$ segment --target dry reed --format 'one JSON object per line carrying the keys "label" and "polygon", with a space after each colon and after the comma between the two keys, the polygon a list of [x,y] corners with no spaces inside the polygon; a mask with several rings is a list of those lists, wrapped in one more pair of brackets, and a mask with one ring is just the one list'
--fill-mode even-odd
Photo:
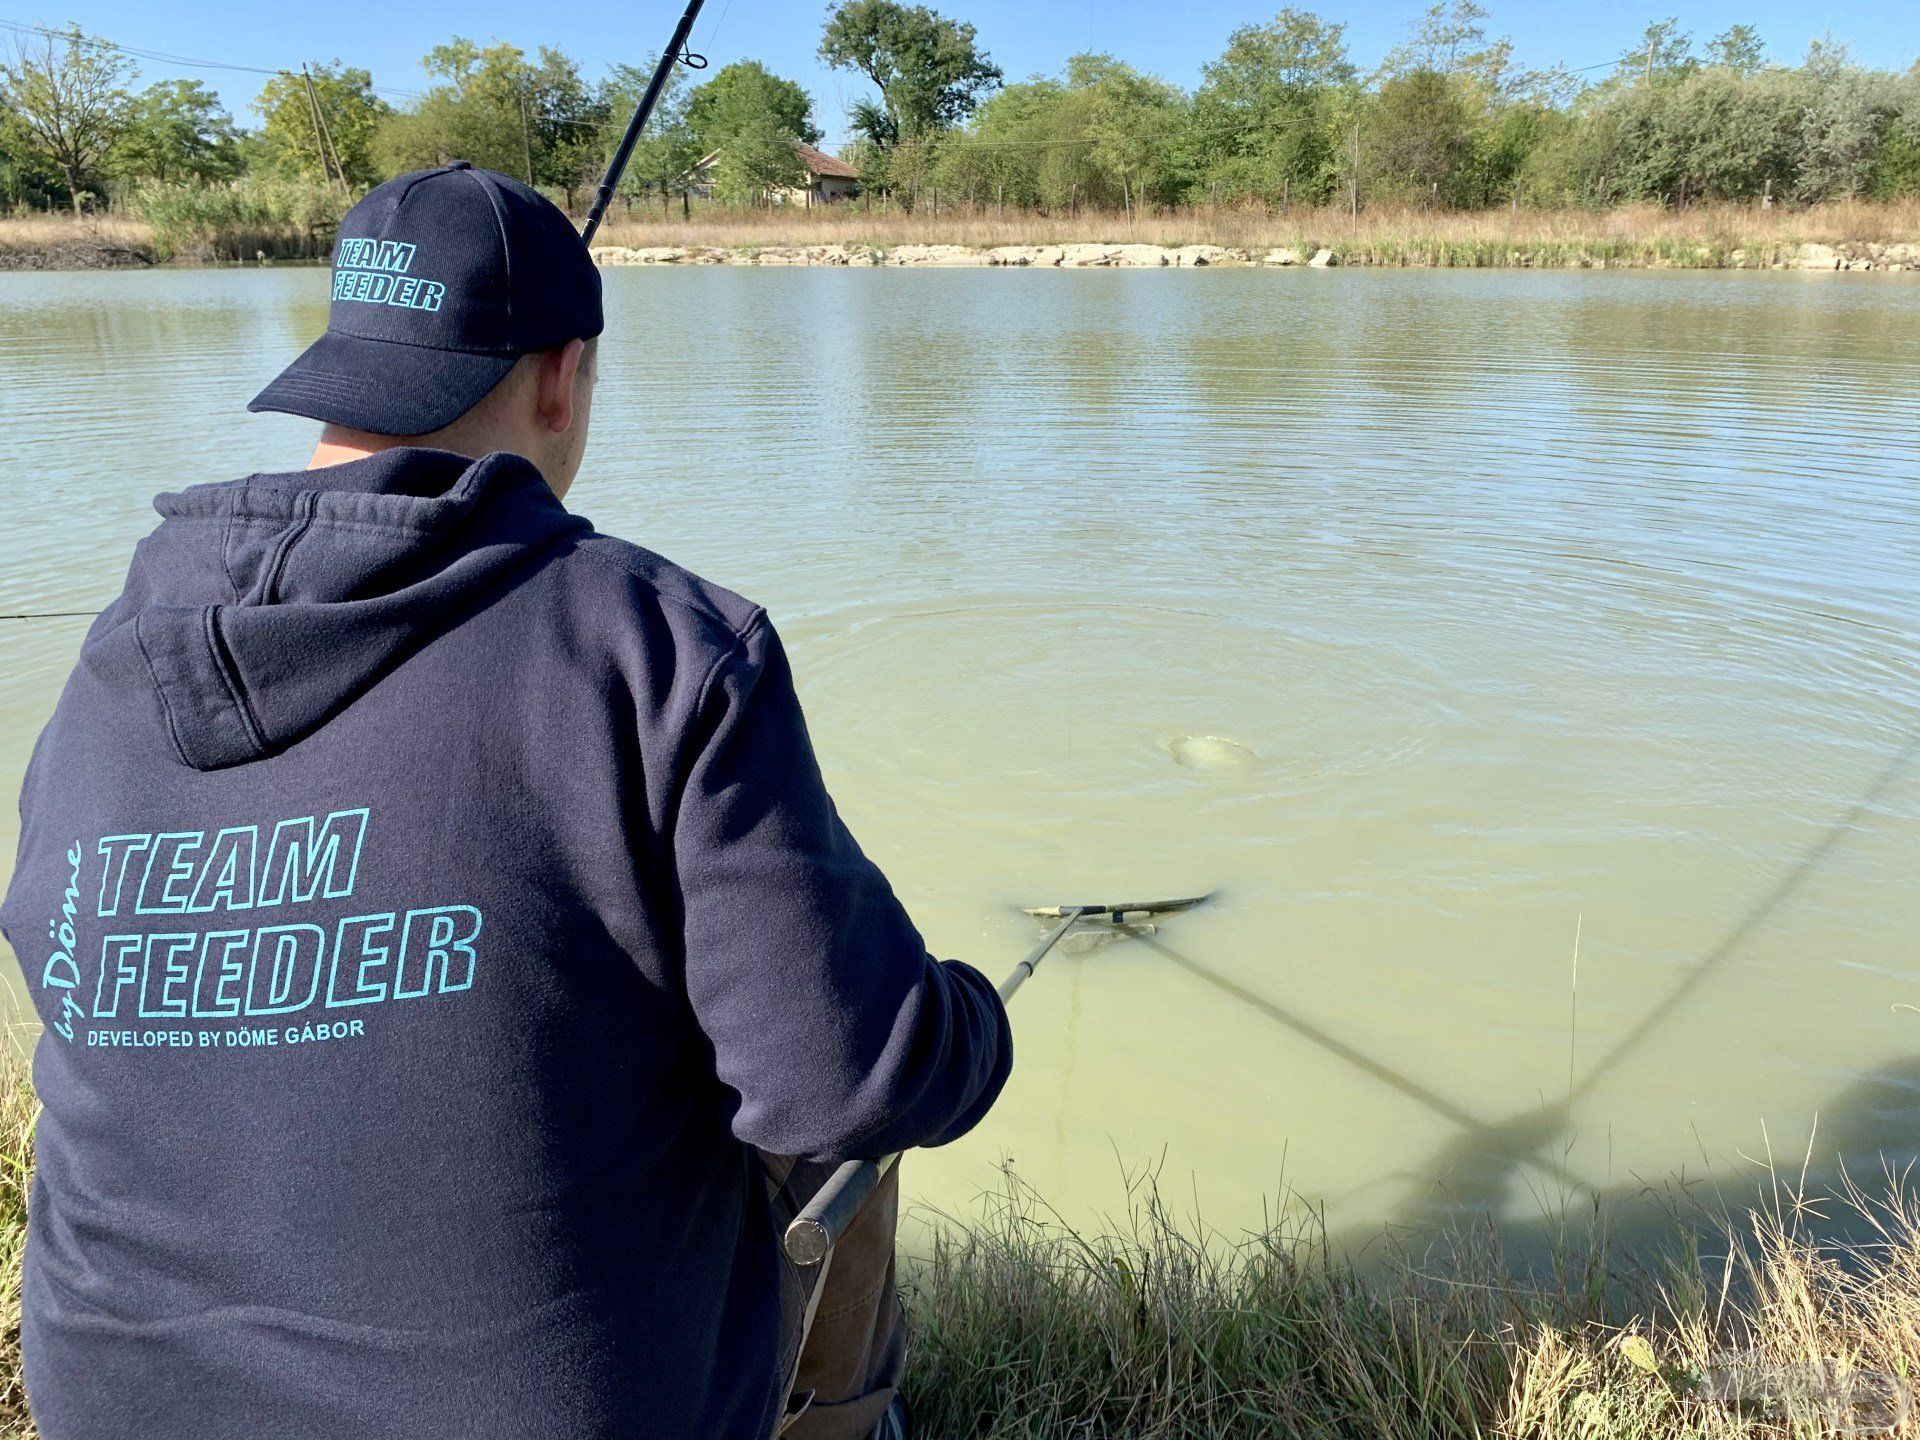
{"label": "dry reed", "polygon": [[[727,210],[702,205],[690,221],[641,209],[615,214],[598,236],[605,245],[744,249],[835,244],[888,248],[905,244],[952,244],[984,249],[1004,245],[1137,242],[1162,245],[1211,244],[1252,251],[1329,248],[1342,263],[1429,266],[1728,265],[1738,251],[1756,265],[1789,259],[1805,244],[1920,243],[1920,198],[1890,202],[1845,201],[1804,208],[1701,205],[1680,212],[1643,204],[1600,210],[1521,209],[1454,212],[1383,206],[1364,208],[1356,221],[1339,207],[1276,213],[1258,209],[1206,206],[1127,217],[1117,212],[1040,213],[982,208],[903,211],[865,203],[830,207]],[[34,215],[0,218],[0,258],[120,256],[154,253],[153,227],[131,217]]]}
{"label": "dry reed", "polygon": [[1117,213],[1042,214],[985,209],[904,212],[867,205],[727,211],[697,209],[691,221],[637,212],[613,217],[599,235],[609,245],[735,248],[817,245],[955,244],[973,247],[1134,241],[1159,245],[1212,244],[1248,250],[1329,248],[1345,263],[1420,264],[1579,264],[1582,257],[1614,263],[1726,264],[1737,249],[1759,258],[1787,257],[1807,243],[1843,244],[1920,241],[1920,199],[1887,203],[1841,202],[1800,209],[1700,205],[1681,212],[1645,205],[1596,210],[1501,209],[1473,212],[1432,212],[1417,208],[1368,207],[1354,221],[1344,209],[1295,210],[1285,215],[1255,209],[1203,207],[1127,218]]}

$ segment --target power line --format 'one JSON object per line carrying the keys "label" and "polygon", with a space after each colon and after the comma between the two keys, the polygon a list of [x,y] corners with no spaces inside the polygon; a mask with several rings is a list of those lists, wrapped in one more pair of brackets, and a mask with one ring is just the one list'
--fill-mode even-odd
{"label": "power line", "polygon": [[[125,45],[81,32],[78,40],[86,46],[149,61],[181,67],[254,74],[278,78],[299,78],[299,71],[286,67],[267,67],[181,55]],[[34,35],[56,39],[73,39],[76,32],[0,18],[0,29],[22,35]],[[409,99],[422,99],[422,91],[370,84],[366,87],[369,92]]]}
{"label": "power line", "polygon": [[[293,73],[283,68],[270,68],[183,56],[122,45],[100,38],[79,33],[78,38],[84,45],[143,59],[190,68],[221,70],[275,76]],[[73,39],[78,32],[1,19],[0,28],[19,34],[30,34],[59,39]]]}

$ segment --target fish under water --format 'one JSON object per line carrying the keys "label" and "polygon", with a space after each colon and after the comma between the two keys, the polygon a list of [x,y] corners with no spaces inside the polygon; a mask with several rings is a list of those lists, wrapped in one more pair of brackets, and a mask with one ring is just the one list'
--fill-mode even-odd
{"label": "fish under water", "polygon": [[1186,769],[1205,774],[1225,774],[1247,771],[1258,765],[1260,757],[1250,747],[1228,738],[1215,735],[1190,735],[1176,737],[1168,742],[1167,749],[1175,762]]}

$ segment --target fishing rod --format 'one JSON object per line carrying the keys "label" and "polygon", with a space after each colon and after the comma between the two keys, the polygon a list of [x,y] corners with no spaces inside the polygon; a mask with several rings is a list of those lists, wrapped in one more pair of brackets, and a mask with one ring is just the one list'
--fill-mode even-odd
{"label": "fishing rod", "polygon": [[687,49],[688,40],[704,0],[690,0],[663,52],[648,85],[631,118],[598,188],[582,229],[582,243],[590,244],[610,204],[646,123],[665,89],[675,64],[683,63],[690,69],[705,69],[707,59]]}
{"label": "fishing rod", "polygon": [[[801,1266],[825,1265],[841,1236],[900,1157],[896,1153],[876,1160],[854,1160],[843,1163],[790,1223],[782,1240],[788,1259]],[[1002,1002],[1010,1001],[1047,955],[1083,920],[1102,920],[1124,932],[1158,916],[1188,911],[1210,899],[1212,894],[1177,899],[1101,905],[1089,904],[1035,908],[1023,912],[1034,918],[1056,922],[997,989]]]}

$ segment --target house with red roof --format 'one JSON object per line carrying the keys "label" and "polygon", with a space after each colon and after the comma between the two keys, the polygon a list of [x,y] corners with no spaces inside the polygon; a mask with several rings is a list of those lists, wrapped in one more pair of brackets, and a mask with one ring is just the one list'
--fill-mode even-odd
{"label": "house with red roof", "polygon": [[[767,197],[772,203],[803,205],[809,208],[850,198],[857,193],[860,176],[856,166],[795,139],[792,144],[796,158],[805,169],[807,184],[779,188]],[[723,152],[715,150],[697,162],[694,169],[701,182],[694,192],[710,199],[712,172]]]}

